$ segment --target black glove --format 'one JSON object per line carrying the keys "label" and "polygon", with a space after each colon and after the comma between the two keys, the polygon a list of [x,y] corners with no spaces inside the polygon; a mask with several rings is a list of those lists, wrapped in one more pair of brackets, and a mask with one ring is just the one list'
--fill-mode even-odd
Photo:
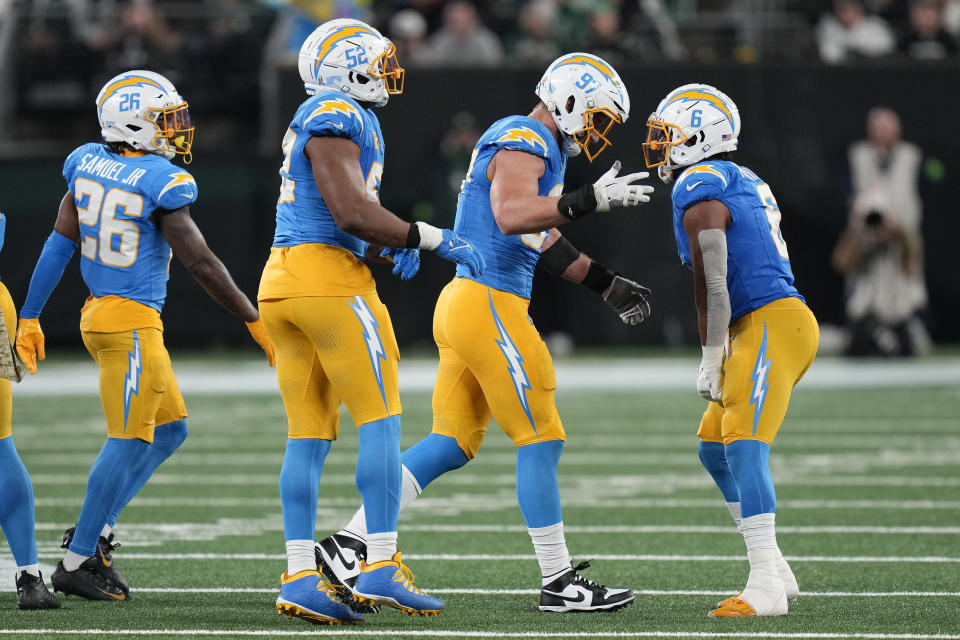
{"label": "black glove", "polygon": [[603,298],[607,303],[620,317],[625,324],[637,325],[643,322],[651,313],[649,301],[651,290],[639,284],[620,275],[614,275],[612,282]]}

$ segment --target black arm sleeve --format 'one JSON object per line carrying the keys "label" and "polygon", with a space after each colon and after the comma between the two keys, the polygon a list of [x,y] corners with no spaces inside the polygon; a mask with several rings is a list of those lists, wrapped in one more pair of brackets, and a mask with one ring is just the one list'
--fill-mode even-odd
{"label": "black arm sleeve", "polygon": [[566,270],[580,255],[580,251],[573,246],[565,237],[561,236],[557,241],[544,251],[541,254],[538,264],[546,272],[555,277],[561,277]]}

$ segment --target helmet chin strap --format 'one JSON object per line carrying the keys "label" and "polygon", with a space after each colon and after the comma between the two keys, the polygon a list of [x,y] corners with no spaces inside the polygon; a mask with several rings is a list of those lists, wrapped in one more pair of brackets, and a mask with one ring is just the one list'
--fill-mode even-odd
{"label": "helmet chin strap", "polygon": [[567,157],[577,157],[582,151],[582,147],[570,136],[563,134],[563,150]]}
{"label": "helmet chin strap", "polygon": [[657,170],[658,176],[665,184],[670,184],[674,179],[674,171],[665,165],[660,165]]}

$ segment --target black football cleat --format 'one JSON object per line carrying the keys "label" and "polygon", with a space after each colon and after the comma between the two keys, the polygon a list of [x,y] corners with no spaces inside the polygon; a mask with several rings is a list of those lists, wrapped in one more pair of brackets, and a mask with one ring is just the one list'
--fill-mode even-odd
{"label": "black football cleat", "polygon": [[361,571],[361,562],[366,561],[366,545],[364,541],[348,535],[334,534],[315,544],[315,557],[318,568],[337,590],[342,601],[356,613],[365,614],[379,613],[380,605],[363,603],[354,597],[354,587]]}
{"label": "black football cleat", "polygon": [[88,558],[74,571],[66,571],[61,560],[51,577],[54,590],[65,594],[76,595],[91,600],[124,601],[130,599],[119,587],[109,582],[100,570],[100,566],[96,558]]}
{"label": "black football cleat", "polygon": [[590,567],[589,561],[584,561],[559,576],[551,582],[542,587],[539,607],[540,611],[557,612],[584,612],[613,611],[628,606],[636,597],[630,589],[611,589],[580,576],[578,572]]}
{"label": "black football cleat", "polygon": [[[129,592],[129,586],[124,576],[119,571],[112,560],[112,551],[121,545],[119,543],[113,544],[114,534],[110,533],[109,537],[99,536],[95,558],[99,565],[100,573],[111,583],[119,588],[127,596],[126,600],[134,598]],[[75,527],[71,527],[64,532],[61,548],[68,549],[75,532]]]}
{"label": "black football cleat", "polygon": [[17,597],[18,607],[23,610],[56,609],[62,607],[59,599],[49,591],[43,580],[42,575],[35,576],[23,570],[16,579]]}

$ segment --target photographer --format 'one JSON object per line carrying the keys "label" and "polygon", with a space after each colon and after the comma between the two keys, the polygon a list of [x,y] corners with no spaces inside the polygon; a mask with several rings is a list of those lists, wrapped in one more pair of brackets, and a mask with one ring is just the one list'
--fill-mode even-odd
{"label": "photographer", "polygon": [[917,145],[900,140],[900,123],[897,114],[888,108],[876,107],[867,114],[868,140],[852,144],[849,151],[853,197],[848,224],[833,252],[832,266],[847,276],[847,314],[851,332],[847,355],[912,356],[929,348],[929,337],[918,313],[926,306],[927,296],[923,273],[921,225],[922,207],[918,191],[919,172],[922,155]]}

